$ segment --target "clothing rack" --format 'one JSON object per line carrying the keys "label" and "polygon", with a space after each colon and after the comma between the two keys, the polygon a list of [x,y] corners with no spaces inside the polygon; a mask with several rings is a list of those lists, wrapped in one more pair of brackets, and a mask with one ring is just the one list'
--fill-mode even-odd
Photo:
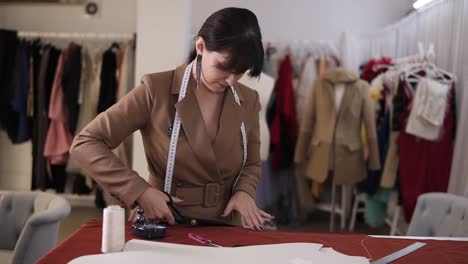
{"label": "clothing rack", "polygon": [[410,56],[399,58],[392,60],[392,63],[396,65],[408,64],[413,63],[430,62],[434,62],[436,57],[434,45],[433,43],[430,44],[427,50],[425,50],[423,45],[420,41],[418,44],[418,53],[414,55],[410,55]]}
{"label": "clothing rack", "polygon": [[338,51],[336,45],[333,41],[319,40],[294,40],[292,41],[266,41],[266,48],[273,48],[282,53],[284,52],[302,55],[309,53],[318,58],[323,57],[333,56],[338,57],[339,52]]}
{"label": "clothing rack", "polygon": [[122,40],[131,40],[135,39],[136,35],[135,33],[99,33],[89,32],[85,33],[81,32],[45,32],[23,31],[18,31],[18,37],[27,38],[41,38],[64,39],[78,39],[109,40],[113,40],[117,39]]}
{"label": "clothing rack", "polygon": [[[134,49],[136,41],[136,33],[131,32],[127,33],[114,33],[82,32],[61,32],[39,31],[21,31],[17,30],[17,37],[28,40],[33,40],[38,38],[47,41],[61,42],[64,41],[73,41],[82,44],[87,44],[88,40],[93,45],[95,41],[98,45],[114,42],[128,42]],[[44,190],[47,192],[56,194],[56,195],[64,198],[70,202],[72,206],[89,207],[95,207],[95,190],[88,194],[76,194],[71,192],[71,185],[73,178],[69,178],[69,183],[65,184],[65,189],[63,193],[58,193],[53,189]],[[0,189],[0,194],[3,192]]]}

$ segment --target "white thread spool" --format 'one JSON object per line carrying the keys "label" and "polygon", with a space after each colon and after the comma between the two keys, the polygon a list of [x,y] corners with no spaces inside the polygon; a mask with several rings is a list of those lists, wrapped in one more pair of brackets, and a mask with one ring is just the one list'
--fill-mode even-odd
{"label": "white thread spool", "polygon": [[103,214],[102,246],[101,249],[102,253],[118,252],[122,251],[124,246],[125,240],[125,210],[121,207],[117,205],[111,205],[104,209]]}

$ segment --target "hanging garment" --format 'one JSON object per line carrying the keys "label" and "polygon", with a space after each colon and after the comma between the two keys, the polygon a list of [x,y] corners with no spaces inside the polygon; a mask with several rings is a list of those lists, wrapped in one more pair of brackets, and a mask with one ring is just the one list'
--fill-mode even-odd
{"label": "hanging garment", "polygon": [[28,61],[29,59],[28,72],[29,76],[29,80],[27,100],[27,117],[32,118],[34,114],[34,103],[35,99],[34,90],[36,86],[37,88],[37,80],[35,80],[36,75],[37,76],[34,72],[35,56],[37,60],[37,54],[33,54],[38,52],[34,44],[30,44],[29,49],[30,49],[29,56]]}
{"label": "hanging garment", "polygon": [[386,67],[383,66],[390,65],[391,63],[391,58],[385,57],[380,58],[382,59],[373,59],[368,62],[360,67],[361,69],[361,75],[360,75],[362,79],[367,81],[370,83],[371,81],[382,73],[386,71]]}
{"label": "hanging garment", "polygon": [[[102,64],[102,53],[84,49],[82,51],[82,60],[83,72],[82,76],[83,90],[83,103],[81,104],[77,127],[77,133],[81,132],[83,128],[97,116],[97,108],[99,99],[100,87],[100,80]],[[76,160],[72,158],[70,158],[66,169],[68,173],[75,174],[83,174],[87,175],[86,184],[87,188],[92,188],[92,180],[82,169]]]}
{"label": "hanging garment", "polygon": [[318,61],[318,72],[320,77],[324,77],[323,76],[327,71],[327,63],[326,58],[320,58]]}
{"label": "hanging garment", "polygon": [[279,75],[274,88],[276,99],[274,106],[274,110],[273,119],[270,124],[270,128],[271,142],[273,154],[273,170],[277,171],[281,169],[289,168],[292,166],[294,158],[294,150],[296,143],[298,130],[298,126],[296,117],[294,97],[292,83],[292,71],[291,60],[289,56],[286,56],[280,67]]}
{"label": "hanging garment", "polygon": [[391,91],[393,82],[389,80],[390,76],[389,71],[380,75],[372,80],[370,93],[372,101],[374,102],[376,118],[377,136],[379,147],[380,163],[384,164],[384,170],[368,171],[368,176],[366,180],[358,184],[359,191],[367,193],[368,197],[365,202],[365,208],[364,219],[367,224],[372,227],[379,227],[385,224],[385,218],[387,214],[387,206],[391,188],[381,188],[382,176],[389,163],[385,161],[390,158],[386,155],[390,154],[389,147],[396,144],[390,142],[392,106],[392,95]]}
{"label": "hanging garment", "polygon": [[[117,59],[118,45],[114,42],[111,47],[104,52],[102,62],[102,67],[100,75],[100,79],[101,83],[98,106],[97,112],[100,113],[105,111],[114,104],[116,103],[117,99],[116,95],[117,95],[118,84],[117,81],[117,70],[118,64]],[[105,197],[104,193],[101,194],[102,191],[99,187],[96,191],[97,193],[95,203],[99,205],[105,204]]]}
{"label": "hanging garment", "polygon": [[[321,79],[329,69],[328,66],[328,59],[324,57],[317,59],[315,61],[316,68],[318,68],[318,75]],[[311,190],[312,194],[315,199],[320,199],[322,191],[324,190],[324,187],[322,183],[312,179]],[[312,92],[311,90],[308,98],[309,101],[312,93]],[[329,163],[329,167],[332,167],[330,163],[331,161]],[[307,102],[310,103],[310,101]],[[308,108],[304,109],[307,110],[307,109]]]}
{"label": "hanging garment", "polygon": [[403,80],[394,101],[395,110],[394,115],[394,124],[399,124],[400,132],[398,142],[400,161],[399,176],[400,174],[400,187],[406,221],[410,222],[418,196],[424,193],[431,192],[446,192],[450,175],[451,166],[453,151],[453,127],[456,123],[452,112],[455,94],[455,90],[453,86],[450,89],[448,110],[445,116],[440,136],[437,141],[428,141],[407,133],[403,129],[407,124],[411,109],[412,93],[407,82]]}
{"label": "hanging garment", "polygon": [[45,46],[38,51],[43,55],[34,60],[35,68],[34,72],[38,73],[34,75],[37,82],[34,91],[35,96],[34,105],[33,132],[32,143],[33,151],[32,156],[33,160],[32,181],[31,189],[37,189],[44,190],[52,186],[47,174],[47,161],[44,155],[44,149],[48,128],[48,120],[46,100],[46,79],[47,71],[50,62],[51,48],[50,46]]}
{"label": "hanging garment", "polygon": [[68,126],[67,128],[72,136],[75,134],[77,125],[80,106],[78,101],[80,88],[81,72],[82,65],[81,58],[81,47],[73,43],[71,43],[68,48],[69,49],[69,53],[67,61],[64,65],[63,69],[62,78],[63,99],[63,103],[67,110],[68,116],[67,120]]}
{"label": "hanging garment", "polygon": [[45,110],[47,114],[49,113],[49,109],[51,96],[55,77],[55,74],[57,70],[58,61],[62,51],[52,46],[50,48],[49,62],[47,68],[45,80]]}
{"label": "hanging garment", "polygon": [[102,62],[102,67],[100,77],[100,83],[101,81],[99,99],[97,112],[100,113],[106,110],[116,102],[117,84],[116,74],[117,66],[117,61],[116,54],[113,47],[104,52]]}
{"label": "hanging garment", "polygon": [[23,50],[21,45],[18,44],[17,49],[15,55],[15,62],[13,66],[14,68],[13,74],[10,85],[8,86],[7,95],[10,97],[8,102],[9,108],[5,109],[10,112],[8,113],[9,117],[6,124],[6,130],[10,139],[13,144],[16,144],[18,136],[19,130],[19,125],[20,115],[14,108],[14,100],[16,95],[17,87],[19,86],[21,75],[20,71],[20,67],[22,59],[22,54]]}
{"label": "hanging garment", "polygon": [[17,32],[8,30],[0,30],[0,127],[6,131],[11,142],[16,142],[16,138],[18,127],[18,114],[13,109],[13,105],[12,105],[15,89],[17,85],[18,72],[17,71],[18,60],[17,55],[19,51]]}
{"label": "hanging garment", "polygon": [[305,62],[303,69],[300,75],[299,83],[295,93],[296,107],[297,120],[300,125],[301,120],[302,122],[303,115],[307,107],[308,100],[314,85],[313,86],[314,82],[317,78],[317,70],[315,60],[311,55]]}
{"label": "hanging garment", "polygon": [[395,182],[397,178],[398,171],[399,165],[399,161],[397,141],[399,133],[399,130],[396,130],[393,126],[395,125],[394,118],[395,113],[400,112],[398,103],[395,109],[394,103],[400,100],[395,100],[400,84],[400,73],[396,71],[392,72],[387,72],[384,77],[384,81],[387,88],[386,101],[386,106],[389,110],[390,114],[390,136],[388,142],[387,152],[385,156],[385,160],[380,183],[380,187],[390,189],[394,188]]}
{"label": "hanging garment", "polygon": [[[376,122],[377,139],[379,150],[380,164],[385,164],[385,160],[387,155],[391,128],[391,105],[388,103],[391,102],[391,96],[390,89],[384,81],[386,73],[382,73],[371,81],[370,86],[370,97],[372,99]],[[372,170],[367,172],[367,179],[359,183],[357,187],[360,192],[364,192],[368,194],[370,200],[380,187],[381,176],[383,170]]]}
{"label": "hanging garment", "polygon": [[29,45],[27,42],[22,42],[19,47],[21,48],[20,54],[20,58],[18,68],[17,68],[19,75],[18,81],[13,100],[13,108],[16,113],[18,113],[19,122],[18,123],[18,132],[15,143],[23,143],[27,141],[31,138],[31,119],[28,115],[27,110],[27,105],[29,90],[30,78],[30,71],[29,64],[30,66],[29,52],[30,54]]}
{"label": "hanging garment", "polygon": [[[130,45],[120,45],[120,48],[118,49],[116,59],[117,57],[117,92],[116,90],[117,101],[123,98],[128,92],[130,87],[133,87],[128,84],[129,74],[128,70],[130,61]],[[132,137],[127,137],[118,147],[112,150],[112,151],[122,162],[125,166],[129,167],[133,166],[131,164]],[[114,198],[107,193],[104,193],[103,196],[106,204],[119,204],[118,200]]]}
{"label": "hanging garment", "polygon": [[[129,72],[128,72],[130,60],[130,49],[129,45],[125,45],[119,49],[118,64],[118,79],[117,100],[119,100],[125,96],[128,92],[130,87],[132,87],[128,85]],[[126,140],[115,149],[113,151],[116,155],[126,166],[131,167],[131,153],[132,145],[131,138],[127,138]]]}
{"label": "hanging garment", "polygon": [[414,96],[413,103],[406,128],[406,133],[422,138],[433,141],[438,139],[439,137],[445,116],[448,103],[448,93],[450,89],[450,86],[436,81],[429,78],[422,78],[419,82]]}
{"label": "hanging garment", "polygon": [[60,56],[57,67],[50,101],[49,112],[50,124],[47,135],[44,150],[44,156],[46,156],[50,164],[57,165],[63,165],[67,163],[69,155],[69,151],[72,141],[72,136],[68,128],[68,115],[67,110],[64,106],[63,101],[62,75],[64,66],[68,60],[69,50],[67,47]]}
{"label": "hanging garment", "polygon": [[[361,123],[364,122],[369,148],[369,169],[378,170],[380,166],[373,110],[369,92],[369,86],[366,82],[359,80],[355,74],[342,68],[338,68],[328,71],[323,77],[316,81],[309,103],[308,109],[305,113],[295,153],[295,162],[300,163],[306,162],[307,166],[307,176],[320,183],[324,183],[328,176],[330,153],[333,146],[335,155],[334,175],[336,184],[352,184],[360,181],[365,178],[367,172],[361,138]],[[346,86],[339,112],[336,112],[334,90],[335,85],[343,82]]]}
{"label": "hanging garment", "polygon": [[[377,140],[379,152],[380,164],[384,164],[388,150],[389,141],[390,137],[390,123],[391,119],[390,116],[390,112],[387,108],[380,125],[377,128]],[[370,170],[367,174],[367,179],[360,183],[358,186],[359,191],[364,192],[370,195],[372,195],[376,193],[380,186],[382,170]]]}

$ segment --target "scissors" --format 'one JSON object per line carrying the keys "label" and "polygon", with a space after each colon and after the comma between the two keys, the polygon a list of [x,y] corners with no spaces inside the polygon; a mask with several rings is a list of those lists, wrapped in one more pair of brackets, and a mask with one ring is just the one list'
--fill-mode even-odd
{"label": "scissors", "polygon": [[173,200],[171,195],[165,191],[163,191],[164,195],[165,193],[169,199],[169,200],[167,204],[171,210],[174,216],[175,220],[178,224],[194,226],[200,225],[221,226],[227,226],[228,224],[218,221],[210,220],[206,219],[196,218],[186,216],[179,210],[177,206]]}

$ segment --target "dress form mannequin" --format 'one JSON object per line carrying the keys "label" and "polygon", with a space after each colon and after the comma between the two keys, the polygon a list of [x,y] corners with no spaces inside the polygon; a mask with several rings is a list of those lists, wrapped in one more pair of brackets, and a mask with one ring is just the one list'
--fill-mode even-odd
{"label": "dress form mannequin", "polygon": [[267,163],[270,145],[270,135],[268,125],[266,121],[266,116],[267,106],[273,90],[275,82],[274,78],[262,72],[259,78],[249,78],[246,73],[239,81],[241,83],[255,90],[259,93],[259,99],[261,107],[261,110],[259,114],[260,130],[260,137],[261,141],[260,150],[260,157],[262,161],[262,175],[258,184],[256,202],[257,206],[265,210],[277,200],[278,184],[272,176],[270,172],[271,164]]}
{"label": "dress form mannequin", "polygon": [[268,126],[266,120],[266,111],[267,105],[272,93],[274,87],[275,81],[274,79],[265,73],[261,73],[260,78],[251,78],[246,74],[238,81],[241,83],[255,90],[259,93],[261,108],[259,120],[260,120],[260,133],[261,141],[260,152],[260,156],[262,161],[266,161],[268,159],[270,142],[270,138]]}

